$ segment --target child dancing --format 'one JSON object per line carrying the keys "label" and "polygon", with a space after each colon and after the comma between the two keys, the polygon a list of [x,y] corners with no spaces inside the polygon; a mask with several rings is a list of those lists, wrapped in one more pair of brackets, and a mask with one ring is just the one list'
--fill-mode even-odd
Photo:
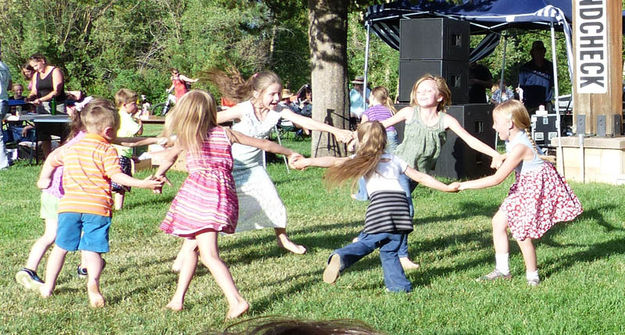
{"label": "child dancing", "polygon": [[[58,224],[58,203],[65,193],[62,184],[63,165],[54,170],[50,186],[42,190],[40,208],[40,216],[45,222],[44,234],[36,240],[31,249],[26,262],[25,266],[18,271],[15,276],[16,281],[27,289],[37,289],[43,285],[43,281],[37,274],[37,270],[44,255],[49,248],[54,242],[56,237]],[[68,147],[81,140],[86,134],[80,118],[80,111],[72,108],[68,108],[68,113],[71,118],[69,140],[64,144],[62,148]],[[61,151],[55,149],[47,159],[53,159]]]}
{"label": "child dancing", "polygon": [[520,247],[525,262],[527,283],[531,286],[540,284],[535,249],[532,240],[540,238],[557,222],[572,220],[583,212],[580,202],[564,179],[555,169],[552,164],[541,159],[542,152],[528,136],[530,124],[530,117],[524,105],[519,100],[509,100],[495,107],[493,114],[493,127],[498,133],[501,140],[505,141],[507,157],[495,174],[480,179],[454,184],[458,185],[460,190],[485,188],[497,185],[504,181],[510,173],[515,172],[516,181],[510,188],[509,193],[492,220],[496,265],[494,271],[477,279],[484,280],[506,279],[511,278],[508,261],[508,242],[507,229],[509,228]]}
{"label": "child dancing", "polygon": [[116,151],[109,142],[115,139],[119,123],[119,116],[110,102],[103,99],[95,99],[86,106],[81,118],[87,133],[84,138],[71,146],[59,149],[51,159],[46,160],[37,183],[38,187],[42,189],[49,187],[52,173],[56,167],[63,165],[63,187],[66,195],[59,201],[57,234],[54,247],[47,261],[45,283],[38,289],[43,297],[51,296],[68,251],[81,250],[84,254],[88,275],[87,283],[89,302],[92,307],[104,307],[105,300],[100,291],[99,281],[103,265],[101,253],[109,252],[109,230],[112,214],[111,181],[123,185],[154,189],[162,187],[163,182],[154,180],[138,180],[122,173]]}
{"label": "child dancing", "polygon": [[[155,174],[156,178],[163,178],[165,173],[174,163],[178,155],[185,151],[187,168],[189,175],[179,190],[160,227],[165,233],[185,238],[193,242],[184,244],[198,247],[201,261],[208,268],[225,295],[229,306],[226,317],[235,318],[247,311],[250,304],[240,295],[228,268],[219,256],[218,241],[218,232],[231,234],[235,232],[238,215],[238,202],[233,174],[232,144],[235,143],[289,156],[289,160],[297,159],[298,154],[271,141],[249,137],[238,132],[217,125],[217,108],[213,97],[205,91],[193,90],[183,96],[172,111],[167,116],[165,127],[165,135],[176,135],[176,142],[165,154],[163,163]],[[166,307],[177,311],[182,309],[186,292],[196,268],[198,255],[194,247],[182,249],[182,260],[176,292]]]}
{"label": "child dancing", "polygon": [[[447,106],[451,104],[451,92],[444,78],[426,73],[414,83],[410,96],[410,106],[403,108],[391,117],[381,122],[386,128],[405,120],[404,138],[394,153],[420,172],[428,173],[434,169],[446,139],[446,129],[451,130],[468,145],[475,150],[492,157],[491,167],[497,167],[501,164],[502,156],[494,149],[485,144],[465,130],[455,118],[445,112]],[[405,270],[415,269],[420,266],[408,259],[408,247],[406,242],[400,250],[400,258]],[[409,201],[411,217],[414,211],[410,194],[416,185],[403,176],[401,182]]]}
{"label": "child dancing", "polygon": [[406,277],[398,256],[398,252],[402,242],[413,229],[412,222],[409,212],[408,201],[398,179],[403,174],[428,187],[442,191],[453,192],[458,189],[442,183],[430,176],[409,167],[407,163],[394,155],[385,153],[387,140],[385,127],[378,121],[360,123],[357,132],[359,145],[355,155],[351,157],[325,157],[300,159],[294,163],[295,167],[301,169],[311,166],[327,167],[325,178],[328,185],[339,185],[351,179],[353,187],[359,177],[364,177],[368,194],[371,201],[367,209],[363,231],[359,235],[357,241],[333,252],[330,256],[328,264],[323,274],[323,280],[327,283],[334,283],[338,277],[339,273],[376,249],[380,248],[380,257],[384,274],[384,281],[388,291],[405,292],[411,291],[411,284]]}

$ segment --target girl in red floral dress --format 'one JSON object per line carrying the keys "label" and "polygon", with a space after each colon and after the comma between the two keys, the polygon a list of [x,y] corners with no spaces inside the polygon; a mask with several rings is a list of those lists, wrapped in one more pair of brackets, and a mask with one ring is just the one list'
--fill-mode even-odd
{"label": "girl in red floral dress", "polygon": [[495,174],[479,179],[460,183],[459,190],[485,188],[497,185],[504,181],[510,173],[515,172],[516,181],[511,187],[509,193],[492,220],[494,245],[496,254],[496,266],[494,271],[477,279],[484,280],[507,279],[511,277],[508,262],[508,242],[507,229],[509,228],[520,247],[526,267],[526,280],[531,287],[540,284],[537,267],[536,254],[532,240],[539,238],[557,222],[570,221],[583,212],[580,202],[564,179],[549,162],[544,161],[541,157],[543,153],[528,136],[530,124],[529,114],[523,104],[517,100],[509,100],[495,107],[493,114],[494,128],[506,145],[506,159]]}

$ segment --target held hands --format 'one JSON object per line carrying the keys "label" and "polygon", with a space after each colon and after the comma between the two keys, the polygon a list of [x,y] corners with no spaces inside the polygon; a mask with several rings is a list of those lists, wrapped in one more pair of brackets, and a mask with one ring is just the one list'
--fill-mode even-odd
{"label": "held hands", "polygon": [[299,170],[304,170],[308,167],[310,166],[310,160],[307,158],[301,157],[301,158],[293,162],[292,167],[293,168]]}
{"label": "held hands", "polygon": [[297,162],[304,158],[302,155],[296,152],[293,152],[292,154],[288,156],[288,166],[294,169],[298,169],[296,166]]}
{"label": "held hands", "polygon": [[453,182],[449,184],[448,187],[451,190],[448,192],[456,192],[460,191],[461,182]]}
{"label": "held hands", "polygon": [[490,167],[494,169],[499,169],[503,163],[503,162],[506,158],[506,156],[505,154],[501,154],[493,158],[492,159]]}
{"label": "held hands", "polygon": [[354,138],[355,134],[354,132],[344,129],[339,129],[334,135],[339,141],[346,144],[348,143]]}
{"label": "held hands", "polygon": [[[166,180],[166,178],[162,176],[161,177],[149,176],[143,180],[143,188],[148,188],[153,190],[153,193],[160,194],[162,191],[162,187]],[[168,180],[166,181],[171,185]]]}

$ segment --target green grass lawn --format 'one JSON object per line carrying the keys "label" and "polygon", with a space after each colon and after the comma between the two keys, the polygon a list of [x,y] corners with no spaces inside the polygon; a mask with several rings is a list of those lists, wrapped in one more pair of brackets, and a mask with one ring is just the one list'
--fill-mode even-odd
{"label": "green grass lawn", "polygon": [[[381,266],[376,252],[343,273],[335,285],[323,284],[321,276],[329,252],[350,243],[362,227],[366,204],[352,200],[347,189],[328,191],[323,186],[321,169],[286,172],[284,164],[279,161],[267,167],[288,209],[290,235],[294,241],[306,245],[310,251],[304,256],[289,254],[277,247],[272,230],[268,229],[220,237],[221,256],[230,268],[241,293],[252,305],[248,317],[275,315],[307,319],[357,318],[388,334],[595,334],[625,333],[625,318],[620,307],[625,299],[625,233],[623,225],[625,193],[622,187],[599,184],[571,184],[586,210],[575,222],[559,224],[536,244],[542,284],[538,287],[527,287],[523,261],[516,243],[511,244],[512,280],[478,284],[474,279],[492,270],[494,263],[490,219],[505,196],[512,179],[495,188],[448,195],[419,186],[413,194],[415,209],[415,230],[409,237],[410,255],[422,268],[407,275],[415,288],[410,294],[385,293]],[[222,330],[233,322],[225,322],[226,301],[209,272],[202,266],[191,285],[183,312],[175,313],[163,309],[174,291],[177,277],[169,270],[182,240],[160,232],[158,226],[185,175],[178,172],[168,173],[174,184],[159,196],[136,188],[127,198],[125,209],[114,216],[111,232],[111,252],[104,256],[108,264],[102,275],[102,288],[108,304],[104,309],[89,309],[84,279],[76,277],[77,253],[68,256],[53,297],[45,300],[15,284],[14,274],[23,265],[32,244],[43,232],[43,222],[38,218],[40,193],[34,185],[41,166],[18,165],[0,173],[0,334],[36,333],[99,334],[107,333],[170,334]],[[308,155],[310,141],[288,141],[287,145]],[[152,171],[146,170],[136,175],[143,178]]]}

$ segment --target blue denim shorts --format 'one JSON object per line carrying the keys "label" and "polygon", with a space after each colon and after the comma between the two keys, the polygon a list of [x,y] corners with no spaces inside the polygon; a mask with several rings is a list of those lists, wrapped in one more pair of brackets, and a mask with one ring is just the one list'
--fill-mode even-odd
{"label": "blue denim shorts", "polygon": [[64,212],[59,214],[58,219],[58,223],[57,236],[55,242],[60,248],[70,251],[83,250],[101,253],[109,252],[109,230],[111,222],[111,218],[105,216],[72,212]]}

